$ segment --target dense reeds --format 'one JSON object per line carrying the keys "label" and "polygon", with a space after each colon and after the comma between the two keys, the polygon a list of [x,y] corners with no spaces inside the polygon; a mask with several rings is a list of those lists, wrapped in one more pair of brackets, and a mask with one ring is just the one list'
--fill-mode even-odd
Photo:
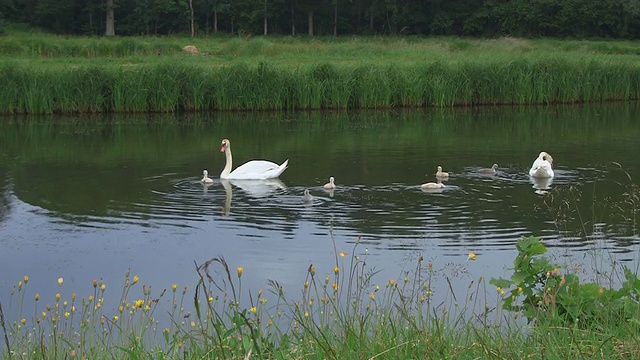
{"label": "dense reeds", "polygon": [[[17,34],[0,36],[0,114],[108,113],[112,112],[188,112],[227,110],[257,110],[472,106],[492,104],[537,104],[637,100],[640,96],[640,68],[635,58],[640,46],[631,42],[578,41],[505,39],[483,40],[452,38],[347,38],[329,39],[281,37],[151,38],[141,37],[112,39],[83,37],[70,38],[40,34]],[[181,46],[195,44],[200,50],[199,57],[184,53]]]}
{"label": "dense reeds", "polygon": [[241,62],[223,66],[210,66],[192,61],[157,61],[149,63],[54,66],[23,65],[15,61],[0,62],[0,113],[52,114],[57,113],[144,112],[166,112],[228,110],[339,109],[353,108],[440,107],[506,104],[538,104],[635,100],[640,98],[640,66],[631,62],[613,62],[598,58],[587,59],[560,57],[521,59],[490,58],[428,62],[412,64],[336,64],[329,62],[296,67],[278,66],[265,61],[255,64]]}

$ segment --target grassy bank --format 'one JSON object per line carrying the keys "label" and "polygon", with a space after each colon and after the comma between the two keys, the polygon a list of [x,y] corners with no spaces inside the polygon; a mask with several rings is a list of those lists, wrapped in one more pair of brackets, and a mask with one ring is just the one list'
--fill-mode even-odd
{"label": "grassy bank", "polygon": [[[342,252],[336,254],[334,269],[317,269],[311,264],[306,271],[306,279],[299,289],[286,289],[273,280],[267,292],[242,287],[243,267],[231,267],[223,258],[215,258],[197,267],[199,279],[194,288],[172,285],[158,294],[140,283],[140,279],[127,273],[118,303],[108,304],[105,294],[113,288],[96,280],[87,293],[64,298],[59,294],[42,295],[30,290],[27,276],[13,287],[10,304],[0,312],[4,334],[4,359],[83,358],[147,358],[170,359],[241,358],[393,359],[397,358],[454,359],[491,358],[515,359],[530,358],[632,358],[640,355],[640,342],[637,338],[639,308],[637,300],[639,278],[628,268],[615,268],[603,282],[623,273],[625,278],[617,289],[598,283],[581,283],[575,273],[549,261],[544,255],[546,249],[537,238],[524,238],[518,242],[518,252],[510,278],[487,281],[480,276],[469,283],[465,294],[454,294],[451,278],[421,257],[415,259],[413,270],[394,279],[378,279],[374,270],[367,267],[365,258]],[[35,310],[22,307],[27,299],[33,299]],[[433,290],[441,290],[440,301],[434,301]],[[62,277],[58,282],[62,293],[65,286]],[[470,253],[467,261],[474,261],[477,255]]]}
{"label": "grassy bank", "polygon": [[424,64],[352,65],[317,64],[293,69],[266,63],[255,65],[241,63],[220,67],[205,66],[192,62],[158,62],[128,66],[115,65],[58,67],[37,65],[31,66],[13,62],[0,62],[0,78],[4,79],[0,93],[0,113],[51,114],[56,113],[141,112],[169,112],[190,111],[378,108],[401,107],[442,107],[493,104],[537,104],[633,100],[640,98],[640,66],[630,63],[612,63],[605,60],[568,58],[481,59],[462,61],[433,62]]}
{"label": "grassy bank", "polygon": [[[168,39],[128,38],[123,39],[40,37],[23,35],[0,37],[0,114],[100,113],[105,112],[166,112],[414,107],[440,107],[506,104],[538,104],[635,100],[640,98],[640,67],[635,59],[640,47],[632,42],[589,42],[545,40],[532,41],[511,39],[485,40],[454,39],[355,38],[339,40],[294,38],[262,38]],[[198,56],[182,53],[181,45],[195,43],[203,52]]]}

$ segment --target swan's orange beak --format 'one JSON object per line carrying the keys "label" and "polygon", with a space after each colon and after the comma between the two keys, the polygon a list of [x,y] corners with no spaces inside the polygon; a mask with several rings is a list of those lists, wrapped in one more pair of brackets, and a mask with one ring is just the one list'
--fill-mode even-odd
{"label": "swan's orange beak", "polygon": [[224,145],[222,145],[220,152],[225,152],[226,148],[226,146]]}

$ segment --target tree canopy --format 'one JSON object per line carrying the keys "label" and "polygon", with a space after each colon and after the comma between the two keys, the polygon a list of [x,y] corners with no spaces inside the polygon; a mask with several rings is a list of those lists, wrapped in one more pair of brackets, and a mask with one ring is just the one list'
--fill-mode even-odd
{"label": "tree canopy", "polygon": [[190,3],[193,7],[193,22],[196,35],[225,32],[238,35],[265,34],[354,35],[444,35],[488,37],[503,36],[533,37],[616,38],[637,38],[640,34],[640,0],[378,0],[0,0],[0,32],[3,23],[20,23],[55,33],[74,35],[104,35],[107,27],[108,9],[113,2],[115,35],[163,35],[179,33],[190,34],[192,18]]}

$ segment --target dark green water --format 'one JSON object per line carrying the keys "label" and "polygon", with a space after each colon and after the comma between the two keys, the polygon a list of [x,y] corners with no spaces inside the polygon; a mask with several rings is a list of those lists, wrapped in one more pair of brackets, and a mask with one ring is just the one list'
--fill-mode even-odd
{"label": "dark green water", "polygon": [[[269,278],[297,289],[312,262],[321,274],[333,272],[336,250],[353,254],[356,238],[363,243],[354,251],[390,276],[400,276],[407,260],[420,254],[442,268],[449,264],[463,264],[470,277],[500,275],[513,259],[515,241],[523,235],[539,235],[562,256],[575,257],[596,248],[621,261],[636,261],[639,239],[635,221],[640,202],[633,202],[632,192],[640,177],[640,110],[636,104],[615,103],[604,105],[522,108],[493,108],[387,112],[271,113],[164,116],[131,116],[18,119],[2,118],[0,125],[0,297],[5,297],[10,286],[28,274],[41,292],[57,287],[56,278],[63,276],[69,292],[91,291],[91,279],[102,278],[117,289],[128,267],[146,283],[161,289],[173,283],[196,285],[194,264],[222,254],[232,266],[243,266],[249,286],[262,288]],[[225,163],[219,144],[224,137],[231,139],[235,166],[254,158],[290,163],[277,184],[222,182],[217,178]],[[556,176],[544,191],[537,189],[526,174],[534,159],[543,149],[553,156]],[[452,173],[443,192],[423,193],[418,185],[433,180],[437,165]],[[501,171],[495,176],[483,176],[477,169],[498,163]],[[215,183],[205,188],[199,181],[203,169],[208,169]],[[331,175],[339,187],[331,194],[321,188]],[[307,187],[315,197],[313,204],[304,204],[300,198]],[[477,262],[465,263],[469,250],[478,253]]]}

